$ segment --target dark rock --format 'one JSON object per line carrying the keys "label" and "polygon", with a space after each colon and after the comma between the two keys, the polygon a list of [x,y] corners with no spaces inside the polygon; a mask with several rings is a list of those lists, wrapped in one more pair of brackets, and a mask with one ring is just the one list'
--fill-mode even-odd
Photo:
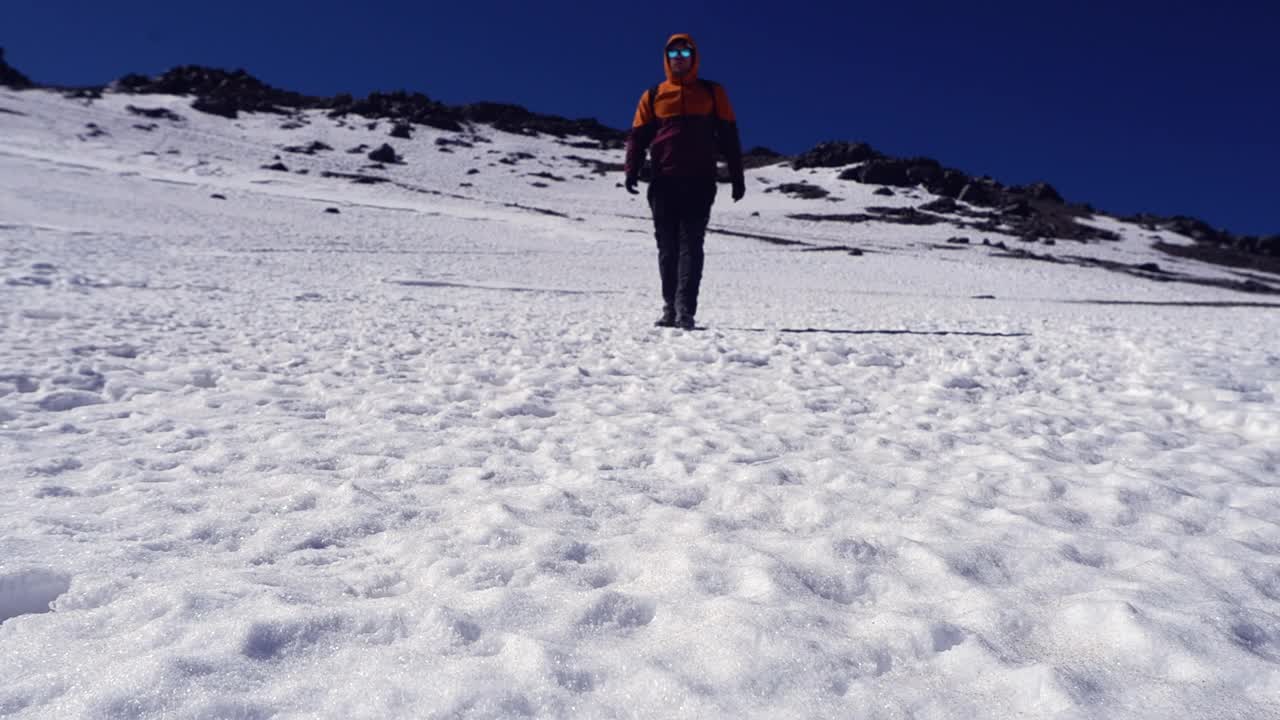
{"label": "dark rock", "polygon": [[810,150],[798,156],[791,162],[794,169],[839,167],[866,162],[883,156],[866,143],[855,143],[830,141],[821,143]]}
{"label": "dark rock", "polygon": [[950,244],[962,245],[966,245],[970,244],[970,239],[966,237],[951,237],[945,241]]}
{"label": "dark rock", "polygon": [[515,152],[513,153],[509,153],[506,157],[499,159],[499,163],[506,165],[510,165],[514,166],[523,160],[532,159],[536,158],[533,154],[526,152]]}
{"label": "dark rock", "polygon": [[435,140],[435,145],[441,147],[451,147],[474,148],[473,144],[464,140],[454,138],[440,137]]}
{"label": "dark rock", "polygon": [[389,178],[359,174],[330,171],[321,171],[320,176],[327,178],[339,178],[348,179],[357,184],[377,184],[390,182]]}
{"label": "dark rock", "polygon": [[540,182],[534,182],[530,185],[537,188],[546,188],[550,186],[546,183]]}
{"label": "dark rock", "polygon": [[197,66],[180,66],[157,77],[149,77],[133,74],[120,79],[113,86],[118,91],[137,94],[162,94],[195,96],[199,99],[192,106],[200,111],[233,118],[239,112],[263,112],[286,114],[289,108],[298,109],[323,107],[323,103],[320,99],[280,90],[267,85],[243,70],[228,71]]}
{"label": "dark rock", "polygon": [[1057,204],[1064,204],[1063,198],[1053,186],[1044,182],[1037,182],[1022,190],[1026,194],[1035,200]]}
{"label": "dark rock", "polygon": [[292,146],[284,147],[283,151],[296,154],[315,155],[317,152],[330,151],[334,149],[321,141],[314,141],[305,146]]}
{"label": "dark rock", "polygon": [[515,105],[485,102],[465,106],[462,110],[467,119],[474,123],[488,124],[501,131],[530,136],[544,134],[559,138],[574,137],[585,137],[597,142],[601,149],[621,149],[625,144],[627,133],[607,127],[595,119],[569,120],[561,117],[537,114]]}
{"label": "dark rock", "polygon": [[760,146],[755,146],[743,154],[742,159],[743,166],[745,170],[757,169],[785,162],[787,158],[779,153],[768,148]]}
{"label": "dark rock", "polygon": [[24,75],[11,66],[5,61],[4,54],[4,49],[0,47],[0,86],[5,86],[16,89],[29,89],[35,85]]}
{"label": "dark rock", "polygon": [[957,212],[960,208],[955,201],[947,197],[943,197],[931,202],[920,205],[919,209],[930,212],[944,214]]}
{"label": "dark rock", "polygon": [[529,173],[528,175],[532,177],[537,177],[552,180],[558,182],[566,182],[565,178],[557,176],[549,172],[542,171],[544,172]]}
{"label": "dark rock", "polygon": [[1152,246],[1157,250],[1174,257],[1190,259],[1222,266],[1257,272],[1265,272],[1280,276],[1280,261],[1274,256],[1263,254],[1248,254],[1240,252],[1228,246],[1200,243],[1189,245],[1158,242]]}
{"label": "dark rock", "polygon": [[1007,219],[1012,218],[1028,218],[1037,215],[1037,211],[1030,203],[1025,200],[1017,200],[1011,204],[1004,206],[999,209],[999,213]]}
{"label": "dark rock", "polygon": [[941,182],[944,173],[944,169],[939,162],[931,158],[918,157],[907,160],[907,180],[912,185],[922,185],[926,187],[934,186]]}
{"label": "dark rock", "polygon": [[412,126],[408,123],[401,122],[395,124],[389,135],[394,138],[405,139],[407,140],[412,139]]}
{"label": "dark rock", "polygon": [[184,118],[176,113],[166,108],[143,108],[132,105],[127,105],[126,110],[132,114],[152,119],[163,119],[175,122],[183,122]]}
{"label": "dark rock", "polygon": [[894,191],[887,187],[881,187],[872,192],[874,195],[891,197],[897,195]]}
{"label": "dark rock", "polygon": [[787,215],[788,218],[805,221],[824,222],[840,222],[854,224],[877,220],[875,216],[864,214],[823,214],[800,213]]}
{"label": "dark rock", "polygon": [[224,200],[228,199],[224,195],[217,193],[216,193],[209,195],[213,199]]}
{"label": "dark rock", "polygon": [[336,118],[355,115],[371,118],[384,118],[406,123],[422,125],[450,131],[462,131],[464,116],[459,110],[435,101],[420,93],[409,93],[398,91],[389,93],[374,92],[362,100],[355,100],[348,94],[336,96],[331,102],[330,116]]}
{"label": "dark rock", "polygon": [[389,144],[384,144],[377,149],[369,153],[367,157],[372,160],[382,163],[397,164],[402,163],[402,159]]}
{"label": "dark rock", "polygon": [[324,212],[330,214],[340,214],[340,210],[338,208],[330,207],[326,208]]}
{"label": "dark rock", "polygon": [[473,169],[468,169],[466,172],[467,175],[474,175],[479,173],[480,171],[478,169],[472,168]]}
{"label": "dark rock", "polygon": [[192,103],[192,108],[197,111],[230,119],[238,119],[238,109],[234,100],[223,98],[205,98],[201,97]]}
{"label": "dark rock", "polygon": [[103,98],[103,88],[99,87],[80,87],[78,88],[60,88],[59,90],[63,97],[70,99],[91,101]]}
{"label": "dark rock", "polygon": [[281,124],[280,128],[284,130],[291,130],[300,129],[306,127],[307,123],[302,122],[298,121],[290,121]]}
{"label": "dark rock", "polygon": [[345,151],[349,154],[362,154],[368,151],[368,145],[362,144],[358,146]]}
{"label": "dark rock", "polygon": [[879,158],[866,161],[860,166],[843,171],[838,178],[842,180],[850,180],[868,184],[875,184],[902,187],[909,187],[917,184],[910,179],[909,172],[911,167],[910,161],[891,158]]}
{"label": "dark rock", "polygon": [[971,179],[963,172],[948,168],[943,170],[941,176],[926,187],[933,193],[949,198],[957,198]]}
{"label": "dark rock", "polygon": [[968,183],[958,195],[956,200],[983,207],[991,207],[996,205],[1003,196],[1003,188],[997,183],[987,178],[981,178]]}
{"label": "dark rock", "polygon": [[133,125],[133,128],[143,131],[147,132],[151,132],[155,130],[159,127],[157,124],[152,123],[148,124],[137,124]]}
{"label": "dark rock", "polygon": [[913,208],[907,207],[894,208],[880,207],[867,207],[867,212],[874,213],[877,220],[900,224],[921,226],[930,225],[946,222],[942,217]]}
{"label": "dark rock", "polygon": [[830,194],[827,190],[821,187],[804,182],[797,183],[785,183],[766,189],[764,193],[780,192],[784,194],[791,195],[801,199],[820,199],[826,197]]}
{"label": "dark rock", "polygon": [[270,165],[265,165],[261,166],[261,169],[283,172],[288,172],[288,168],[284,164],[280,162],[275,163]]}

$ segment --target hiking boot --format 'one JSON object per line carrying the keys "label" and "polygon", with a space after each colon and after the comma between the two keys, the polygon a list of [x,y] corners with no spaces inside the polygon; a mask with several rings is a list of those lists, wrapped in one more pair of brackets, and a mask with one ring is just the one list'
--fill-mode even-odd
{"label": "hiking boot", "polygon": [[695,327],[695,321],[693,316],[686,315],[677,317],[674,322],[674,326],[684,330],[693,330]]}
{"label": "hiking boot", "polygon": [[660,318],[653,323],[657,327],[676,327],[676,320],[675,313],[669,310],[664,312]]}

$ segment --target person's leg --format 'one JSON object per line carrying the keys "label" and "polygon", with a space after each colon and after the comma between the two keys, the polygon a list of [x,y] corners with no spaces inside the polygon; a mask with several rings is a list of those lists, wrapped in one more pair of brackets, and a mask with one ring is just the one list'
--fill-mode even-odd
{"label": "person's leg", "polygon": [[653,217],[658,256],[662,295],[664,303],[663,320],[669,316],[674,319],[678,281],[678,269],[680,250],[680,234],[679,191],[661,178],[655,178],[649,185],[647,196]]}
{"label": "person's leg", "polygon": [[713,180],[690,182],[684,190],[679,227],[679,240],[678,280],[675,306],[677,317],[693,318],[696,314],[705,258],[704,245],[705,234],[716,192],[716,186]]}

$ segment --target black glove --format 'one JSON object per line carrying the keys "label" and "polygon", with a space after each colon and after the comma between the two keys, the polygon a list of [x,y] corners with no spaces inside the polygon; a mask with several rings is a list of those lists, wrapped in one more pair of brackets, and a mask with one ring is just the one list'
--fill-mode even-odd
{"label": "black glove", "polygon": [[628,192],[632,194],[638,194],[637,184],[639,179],[635,176],[627,176],[625,180],[625,187]]}
{"label": "black glove", "polygon": [[731,195],[734,202],[737,202],[743,198],[745,194],[745,183],[743,179],[734,179],[732,182],[732,193]]}

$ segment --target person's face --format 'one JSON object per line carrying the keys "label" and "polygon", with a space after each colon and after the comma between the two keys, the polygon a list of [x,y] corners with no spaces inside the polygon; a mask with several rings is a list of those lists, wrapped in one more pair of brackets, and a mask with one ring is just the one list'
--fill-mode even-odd
{"label": "person's face", "polygon": [[667,48],[667,61],[671,70],[673,75],[680,76],[687,74],[691,69],[693,65],[693,50],[686,42],[678,41]]}

